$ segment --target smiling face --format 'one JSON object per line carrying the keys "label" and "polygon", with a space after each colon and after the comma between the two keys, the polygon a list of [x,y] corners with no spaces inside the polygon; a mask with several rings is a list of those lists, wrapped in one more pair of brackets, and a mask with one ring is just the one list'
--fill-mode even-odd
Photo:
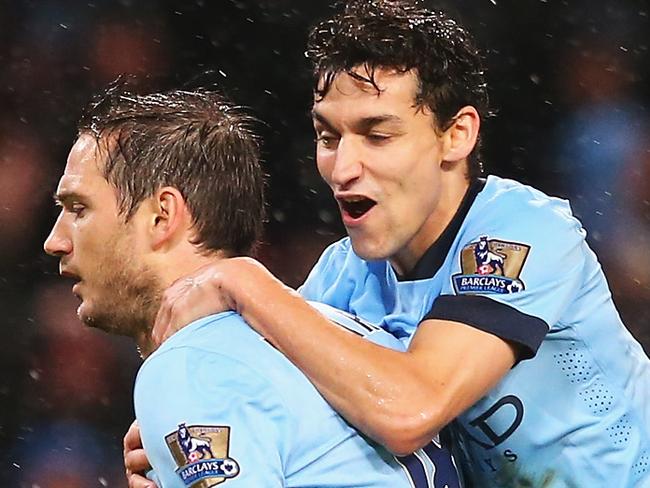
{"label": "smiling face", "polygon": [[[314,103],[313,116],[317,140],[317,161],[319,172],[332,189],[356,254],[367,260],[389,259],[398,272],[408,272],[430,245],[435,241],[451,219],[468,185],[465,175],[466,161],[449,161],[449,135],[435,127],[434,118],[429,108],[414,106],[418,80],[414,73],[377,69],[374,78],[380,91],[367,82],[355,78],[346,73],[338,74],[324,98]],[[362,67],[354,71],[365,77],[369,76]]]}
{"label": "smiling face", "polygon": [[99,171],[107,151],[100,149],[93,135],[82,134],[72,148],[62,177],[59,182],[55,198],[62,208],[57,220],[44,245],[45,251],[60,258],[60,274],[77,280],[72,292],[82,300],[77,316],[86,324],[113,333],[137,337],[145,333],[152,324],[159,302],[159,288],[155,275],[145,266],[140,236],[142,227],[138,212],[126,223],[119,213],[115,190]]}

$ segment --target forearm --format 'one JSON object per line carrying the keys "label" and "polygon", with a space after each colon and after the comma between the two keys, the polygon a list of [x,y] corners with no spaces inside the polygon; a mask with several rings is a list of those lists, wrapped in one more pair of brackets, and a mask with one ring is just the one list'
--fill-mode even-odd
{"label": "forearm", "polygon": [[430,440],[449,419],[442,412],[439,406],[445,402],[445,396],[422,370],[411,354],[383,348],[332,325],[329,321],[310,306],[294,291],[285,286],[263,269],[248,268],[244,273],[240,267],[239,273],[223,284],[237,309],[250,325],[270,341],[307,375],[327,401],[351,423],[368,435],[392,450],[402,453],[413,450]]}

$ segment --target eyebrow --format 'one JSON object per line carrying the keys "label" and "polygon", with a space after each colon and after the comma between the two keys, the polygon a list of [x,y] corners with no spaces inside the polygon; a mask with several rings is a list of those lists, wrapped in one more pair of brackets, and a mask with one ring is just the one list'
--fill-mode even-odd
{"label": "eyebrow", "polygon": [[[402,123],[402,119],[396,115],[386,114],[381,115],[366,117],[357,120],[352,124],[354,129],[359,132],[366,132],[380,124],[388,122]],[[313,120],[317,121],[325,126],[329,129],[333,129],[333,126],[324,115],[313,109],[311,112]]]}

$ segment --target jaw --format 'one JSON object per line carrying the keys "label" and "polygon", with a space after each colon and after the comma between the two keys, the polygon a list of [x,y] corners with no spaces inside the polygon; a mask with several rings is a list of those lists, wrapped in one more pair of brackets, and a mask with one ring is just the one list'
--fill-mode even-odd
{"label": "jaw", "polygon": [[372,225],[374,222],[364,222],[363,225],[351,226],[345,226],[352,245],[354,252],[361,258],[368,261],[389,260],[395,251],[395,245],[393,237],[387,230],[383,230]]}
{"label": "jaw", "polygon": [[102,278],[99,283],[87,283],[81,294],[82,300],[77,310],[78,317],[86,325],[114,335],[121,335],[130,337],[139,342],[149,335],[159,307],[162,293],[156,278],[145,269],[126,271],[126,267],[111,275]]}
{"label": "jaw", "polygon": [[402,219],[390,219],[380,214],[382,207],[378,206],[371,211],[375,215],[368,215],[368,220],[357,226],[346,226],[354,252],[362,259],[369,261],[387,260],[398,274],[405,274],[412,269],[427,250],[438,238],[445,227],[432,215],[423,222],[410,221],[406,222]]}

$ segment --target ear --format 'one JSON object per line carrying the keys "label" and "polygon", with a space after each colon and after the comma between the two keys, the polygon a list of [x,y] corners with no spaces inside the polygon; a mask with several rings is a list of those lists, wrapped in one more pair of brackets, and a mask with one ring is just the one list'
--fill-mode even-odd
{"label": "ear", "polygon": [[151,246],[155,251],[165,246],[171,246],[184,237],[184,231],[188,226],[189,212],[185,201],[180,191],[173,187],[163,187],[155,192],[150,203],[153,207],[150,224]]}
{"label": "ear", "polygon": [[466,159],[475,147],[479,132],[480,126],[480,117],[476,109],[471,106],[465,106],[459,110],[452,120],[450,127],[443,133],[443,161],[456,162]]}

